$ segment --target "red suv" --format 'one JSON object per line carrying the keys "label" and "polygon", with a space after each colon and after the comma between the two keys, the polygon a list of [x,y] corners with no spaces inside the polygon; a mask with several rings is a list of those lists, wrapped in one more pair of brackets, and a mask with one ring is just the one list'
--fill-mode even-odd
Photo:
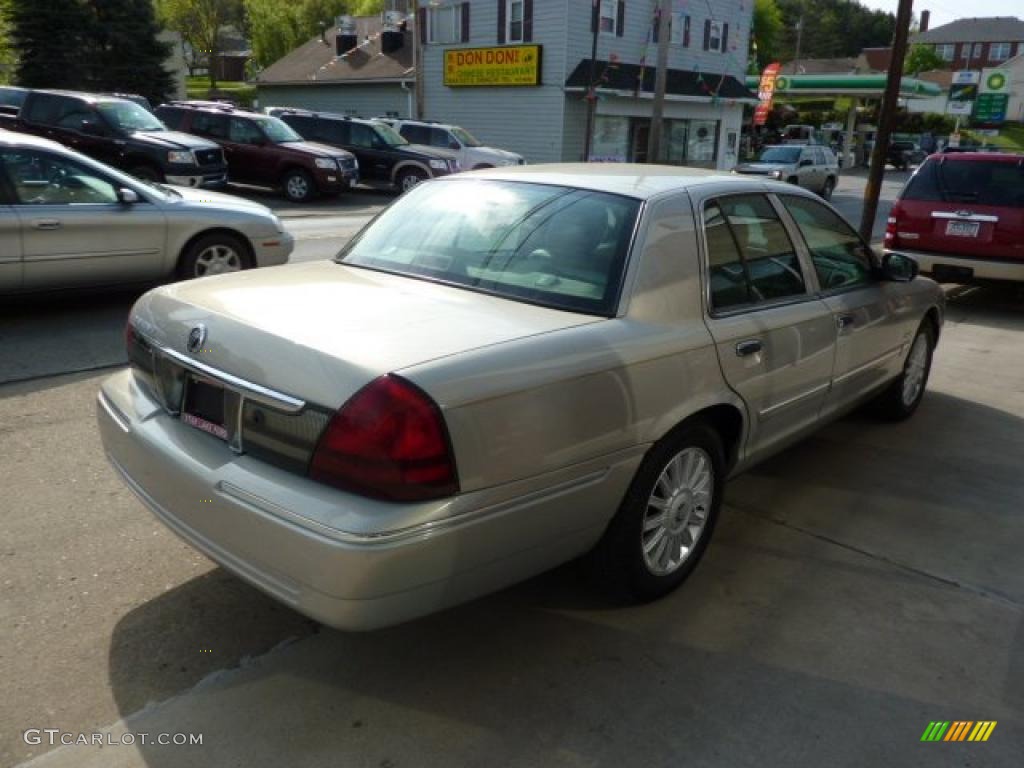
{"label": "red suv", "polygon": [[155,114],[169,126],[215,141],[223,148],[228,164],[229,181],[280,188],[291,202],[307,202],[319,194],[336,194],[349,189],[358,182],[359,172],[357,160],[353,154],[342,149],[305,140],[291,128],[277,118],[222,104],[203,102],[172,102],[156,108]]}
{"label": "red suv", "polygon": [[918,168],[901,193],[889,216],[884,241],[885,249],[905,253],[918,261],[922,272],[931,274],[939,282],[968,283],[979,280],[1001,280],[1024,281],[1024,155],[967,152],[931,156]]}

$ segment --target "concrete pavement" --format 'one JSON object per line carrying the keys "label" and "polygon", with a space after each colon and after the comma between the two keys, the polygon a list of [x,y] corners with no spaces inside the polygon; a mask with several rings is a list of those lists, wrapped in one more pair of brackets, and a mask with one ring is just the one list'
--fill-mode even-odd
{"label": "concrete pavement", "polygon": [[[102,459],[91,411],[99,374],[78,375],[0,386],[0,475],[18,479],[5,488],[2,586],[0,668],[6,694],[0,699],[0,765],[40,756],[32,766],[336,766],[568,766],[679,765],[712,766],[1017,765],[1024,750],[1024,582],[1018,554],[1024,547],[1024,493],[1019,462],[1024,443],[1024,301],[1011,291],[955,289],[927,396],[914,420],[894,426],[855,414],[736,480],[706,560],[682,590],[660,602],[628,608],[605,603],[575,563],[470,605],[368,636],[322,630],[224,573],[172,536],[128,492]],[[202,747],[28,745],[20,734],[28,727],[83,731],[203,734]],[[919,743],[929,720],[997,720],[999,725],[985,744]]]}

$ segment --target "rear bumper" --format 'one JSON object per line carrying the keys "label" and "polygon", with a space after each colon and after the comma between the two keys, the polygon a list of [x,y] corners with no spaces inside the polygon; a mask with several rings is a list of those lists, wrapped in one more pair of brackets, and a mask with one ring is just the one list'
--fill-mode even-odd
{"label": "rear bumper", "polygon": [[940,282],[960,282],[967,283],[973,280],[1012,281],[1024,281],[1024,262],[1015,263],[1011,261],[959,256],[939,253],[913,251],[904,249],[896,249],[900,253],[912,257],[918,262],[921,272],[933,276]]}
{"label": "rear bumper", "polygon": [[[414,510],[426,523],[389,530],[371,529],[397,507],[342,492],[230,451],[224,443],[167,415],[143,390],[129,370],[105,380],[96,405],[101,438],[110,462],[147,507],[176,534],[235,574],[303,614],[336,628],[364,631],[401,622],[477,597],[545,570],[583,553],[596,542],[629,483],[640,455],[624,457],[604,469],[496,504],[485,503],[456,514],[451,511],[461,499],[430,502]],[[355,533],[337,528],[338,519],[367,523]]]}

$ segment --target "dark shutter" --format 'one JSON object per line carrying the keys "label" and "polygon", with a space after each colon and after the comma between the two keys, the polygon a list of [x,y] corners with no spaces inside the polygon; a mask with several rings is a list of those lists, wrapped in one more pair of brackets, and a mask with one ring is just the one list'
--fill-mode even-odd
{"label": "dark shutter", "polygon": [[704,24],[703,47],[705,51],[709,50],[710,45],[711,25],[711,19],[706,19]]}
{"label": "dark shutter", "polygon": [[691,18],[688,14],[684,18],[683,41],[683,47],[689,47],[690,43],[690,32]]}
{"label": "dark shutter", "polygon": [[619,0],[617,1],[615,33],[617,37],[624,37],[624,31],[625,0]]}
{"label": "dark shutter", "polygon": [[463,2],[461,5],[461,33],[460,40],[464,43],[469,41],[470,37],[470,2]]}
{"label": "dark shutter", "polygon": [[728,23],[724,23],[722,26],[720,49],[723,53],[727,52],[727,47],[729,26]]}
{"label": "dark shutter", "polygon": [[533,0],[524,0],[523,13],[523,42],[532,42],[533,12]]}
{"label": "dark shutter", "polygon": [[506,22],[507,5],[506,0],[497,0],[497,44],[506,44]]}
{"label": "dark shutter", "polygon": [[417,9],[416,25],[420,43],[424,45],[427,41],[427,15],[426,8],[421,7]]}

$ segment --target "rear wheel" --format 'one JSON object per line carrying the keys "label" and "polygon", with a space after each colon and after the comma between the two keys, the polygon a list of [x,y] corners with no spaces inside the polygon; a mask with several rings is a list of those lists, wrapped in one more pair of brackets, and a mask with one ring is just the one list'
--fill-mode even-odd
{"label": "rear wheel", "polygon": [[836,186],[836,182],[834,178],[828,176],[821,192],[821,197],[825,200],[830,200]]}
{"label": "rear wheel", "polygon": [[403,193],[408,191],[421,182],[428,178],[427,174],[423,171],[419,169],[410,168],[400,172],[396,179],[396,184]]}
{"label": "rear wheel", "polygon": [[312,200],[316,194],[315,182],[309,173],[301,169],[292,169],[285,174],[282,180],[282,184],[285,197],[291,202],[303,203]]}
{"label": "rear wheel", "polygon": [[179,262],[178,273],[183,280],[240,271],[251,267],[253,263],[245,243],[238,237],[225,233],[213,233],[197,239],[185,249]]}
{"label": "rear wheel", "polygon": [[901,374],[877,399],[875,405],[881,415],[891,420],[897,421],[907,419],[915,412],[923,397],[929,376],[936,334],[927,318],[919,328],[908,353]]}
{"label": "rear wheel", "polygon": [[616,515],[594,553],[600,577],[612,593],[640,600],[656,599],[676,589],[696,567],[710,540],[720,510],[725,471],[724,449],[718,433],[704,421],[695,421],[679,427],[652,448],[642,463]]}
{"label": "rear wheel", "polygon": [[789,183],[793,185],[799,185],[799,181],[797,177],[794,176],[787,179],[787,183]]}

